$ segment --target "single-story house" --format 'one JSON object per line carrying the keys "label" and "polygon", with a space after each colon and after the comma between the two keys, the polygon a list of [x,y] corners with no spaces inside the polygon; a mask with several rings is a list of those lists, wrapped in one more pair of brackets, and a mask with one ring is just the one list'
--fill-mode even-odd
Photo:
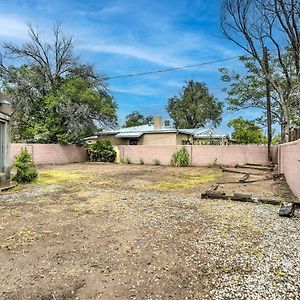
{"label": "single-story house", "polygon": [[178,129],[170,127],[168,122],[163,123],[161,117],[157,116],[154,120],[153,124],[125,128],[121,128],[110,130],[104,130],[96,135],[85,138],[86,143],[90,144],[95,142],[98,140],[110,140],[113,146],[122,145],[193,145],[210,144],[221,145],[233,143],[233,142],[227,135],[218,134],[211,129],[200,128],[196,129]]}
{"label": "single-story house", "polygon": [[9,179],[10,175],[10,127],[9,122],[10,124],[11,109],[10,102],[3,97],[4,96],[0,94],[0,181],[3,180]]}

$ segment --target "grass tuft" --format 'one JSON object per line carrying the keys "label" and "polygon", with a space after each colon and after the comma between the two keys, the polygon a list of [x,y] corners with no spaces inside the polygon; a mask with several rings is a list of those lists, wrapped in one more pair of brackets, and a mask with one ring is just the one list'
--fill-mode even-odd
{"label": "grass tuft", "polygon": [[34,183],[38,185],[42,185],[59,184],[63,183],[65,181],[76,181],[81,179],[85,177],[85,175],[83,174],[70,172],[58,170],[51,170],[47,171],[41,171],[38,178]]}
{"label": "grass tuft", "polygon": [[222,174],[218,173],[208,173],[203,174],[195,173],[182,173],[184,174],[179,174],[177,175],[175,180],[166,181],[162,181],[152,186],[151,189],[158,190],[163,190],[161,191],[169,190],[173,191],[190,189],[198,185],[208,183],[212,181],[215,181]]}

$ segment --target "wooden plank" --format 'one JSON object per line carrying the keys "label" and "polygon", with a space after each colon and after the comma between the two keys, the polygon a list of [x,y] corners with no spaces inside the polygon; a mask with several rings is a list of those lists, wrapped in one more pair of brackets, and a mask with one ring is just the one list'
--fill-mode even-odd
{"label": "wooden plank", "polygon": [[219,186],[219,184],[215,184],[211,186],[209,190],[209,191],[213,191],[217,190],[217,189]]}
{"label": "wooden plank", "polygon": [[246,174],[242,176],[239,180],[240,183],[242,183],[246,181],[250,176],[250,174]]}
{"label": "wooden plank", "polygon": [[10,183],[7,185],[0,185],[0,192],[8,190],[18,185],[15,183]]}
{"label": "wooden plank", "polygon": [[282,203],[282,201],[275,199],[270,199],[256,198],[252,198],[258,203],[260,203],[274,205],[278,205]]}
{"label": "wooden plank", "polygon": [[204,199],[227,199],[226,193],[222,192],[210,191],[206,191],[206,192],[201,194],[201,198]]}
{"label": "wooden plank", "polygon": [[236,165],[235,168],[240,168],[256,170],[267,171],[274,171],[274,167],[270,167],[258,166],[240,165]]}
{"label": "wooden plank", "polygon": [[234,170],[226,168],[224,168],[223,167],[222,172],[228,172],[240,174],[244,174],[255,175],[265,175],[261,173],[248,172],[244,171]]}
{"label": "wooden plank", "polygon": [[236,200],[250,200],[252,199],[252,195],[251,194],[239,193],[234,193],[233,198],[231,199]]}
{"label": "wooden plank", "polygon": [[[282,201],[275,199],[267,199],[251,197],[253,196],[251,194],[237,193],[231,196],[223,192],[209,191],[204,192],[206,193],[201,194],[201,198],[204,199],[219,199],[237,201],[243,202],[260,203],[274,205],[278,205],[282,203]],[[300,207],[299,203],[292,202],[295,206],[295,207],[299,206]]]}
{"label": "wooden plank", "polygon": [[218,182],[219,185],[228,184],[250,184],[262,181],[272,180],[272,178],[267,177],[269,178],[264,178],[255,180],[251,180],[243,182],[235,181],[228,181]]}
{"label": "wooden plank", "polygon": [[258,166],[265,167],[274,167],[274,164],[259,164],[251,163],[247,163],[244,165],[253,166],[257,166],[260,167]]}

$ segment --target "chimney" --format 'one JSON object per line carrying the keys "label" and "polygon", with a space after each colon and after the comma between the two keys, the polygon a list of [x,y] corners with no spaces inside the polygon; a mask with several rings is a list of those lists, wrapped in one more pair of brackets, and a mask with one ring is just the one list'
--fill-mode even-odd
{"label": "chimney", "polygon": [[153,116],[154,124],[154,129],[161,129],[162,127],[162,120],[161,116],[155,116],[154,118]]}

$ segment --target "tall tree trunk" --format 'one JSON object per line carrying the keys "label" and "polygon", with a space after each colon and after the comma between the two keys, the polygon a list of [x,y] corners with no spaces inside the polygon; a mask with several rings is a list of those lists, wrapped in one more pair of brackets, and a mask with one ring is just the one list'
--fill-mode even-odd
{"label": "tall tree trunk", "polygon": [[271,150],[272,134],[272,123],[271,104],[270,84],[269,77],[269,71],[268,54],[268,50],[265,46],[264,49],[264,53],[263,51],[264,58],[264,62],[266,75],[267,75],[265,80],[266,88],[266,96],[267,116],[267,128],[268,148],[268,159],[270,163],[272,160]]}
{"label": "tall tree trunk", "polygon": [[286,123],[284,119],[283,113],[281,111],[280,118],[280,124],[281,128],[280,143],[282,143],[280,144],[285,143],[286,139],[285,129],[286,125]]}
{"label": "tall tree trunk", "polygon": [[285,105],[284,107],[282,107],[283,124],[283,128],[284,142],[288,142],[288,138],[290,126],[290,118],[289,111]]}

